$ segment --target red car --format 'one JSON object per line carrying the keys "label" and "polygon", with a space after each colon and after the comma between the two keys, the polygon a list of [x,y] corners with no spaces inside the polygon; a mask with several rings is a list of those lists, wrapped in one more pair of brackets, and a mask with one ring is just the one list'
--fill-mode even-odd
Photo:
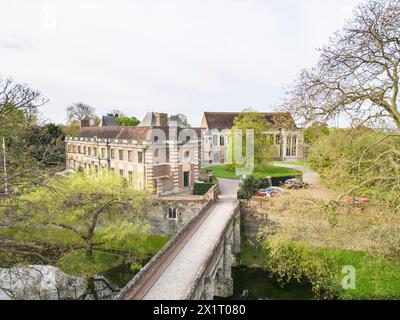
{"label": "red car", "polygon": [[350,204],[361,205],[365,204],[369,202],[369,198],[367,197],[351,197],[348,199],[348,203]]}

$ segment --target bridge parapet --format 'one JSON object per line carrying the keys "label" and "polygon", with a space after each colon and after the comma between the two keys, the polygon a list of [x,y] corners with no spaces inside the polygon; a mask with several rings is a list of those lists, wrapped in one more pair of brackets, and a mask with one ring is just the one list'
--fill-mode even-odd
{"label": "bridge parapet", "polygon": [[210,253],[206,260],[207,261],[199,271],[196,276],[191,287],[187,291],[185,298],[187,300],[212,300],[214,296],[225,298],[229,297],[233,295],[233,281],[231,275],[231,269],[236,260],[234,256],[240,252],[240,204],[238,201],[234,209],[234,213],[226,225],[224,230],[221,234],[220,239],[210,251]]}
{"label": "bridge parapet", "polygon": [[155,281],[152,277],[156,271],[159,272],[162,264],[165,264],[167,257],[171,258],[172,253],[179,246],[198,223],[208,212],[215,202],[214,200],[209,200],[206,204],[193,219],[190,220],[185,226],[181,228],[173,238],[150,260],[136,275],[115,297],[116,300],[141,300],[146,293],[145,286],[149,284],[152,280]]}

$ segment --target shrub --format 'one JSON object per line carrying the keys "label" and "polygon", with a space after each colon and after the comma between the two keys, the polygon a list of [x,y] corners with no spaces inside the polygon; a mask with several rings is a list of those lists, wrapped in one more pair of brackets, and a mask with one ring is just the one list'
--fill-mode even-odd
{"label": "shrub", "polygon": [[254,196],[259,189],[263,187],[263,180],[257,178],[253,176],[249,176],[241,183],[240,188],[238,192],[238,198],[240,199],[247,200]]}
{"label": "shrub", "polygon": [[198,182],[194,184],[193,193],[195,195],[205,195],[211,188],[217,184],[216,178],[212,177],[210,177],[210,181],[208,182],[201,182],[203,183]]}

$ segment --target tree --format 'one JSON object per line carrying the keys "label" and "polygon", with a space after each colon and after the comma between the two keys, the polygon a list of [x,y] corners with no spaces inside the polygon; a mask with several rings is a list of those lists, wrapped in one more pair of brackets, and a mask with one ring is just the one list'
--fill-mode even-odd
{"label": "tree", "polygon": [[235,130],[241,130],[242,134],[242,149],[244,154],[246,149],[247,144],[246,139],[246,130],[254,130],[254,157],[255,165],[257,169],[261,169],[270,165],[270,162],[274,156],[276,151],[274,146],[272,145],[270,136],[266,133],[271,129],[271,124],[260,113],[256,112],[242,112],[234,121],[234,125],[231,133],[232,139],[230,139],[230,144],[229,148],[233,148],[233,154],[235,154],[234,146],[235,142],[234,135]]}
{"label": "tree", "polygon": [[347,22],[343,30],[336,33],[328,45],[320,49],[321,54],[318,64],[313,68],[302,71],[299,78],[289,91],[284,107],[300,118],[308,122],[313,121],[325,122],[343,115],[351,118],[356,125],[379,120],[390,120],[400,129],[399,88],[400,64],[400,0],[370,0],[358,6],[352,19]]}
{"label": "tree", "polygon": [[9,200],[9,207],[16,215],[21,225],[31,228],[37,226],[55,227],[64,229],[76,234],[84,241],[88,258],[92,256],[94,247],[107,244],[111,242],[118,242],[122,243],[128,239],[140,239],[148,234],[149,226],[141,214],[148,203],[148,194],[144,191],[133,190],[127,186],[126,180],[108,171],[104,171],[99,174],[88,172],[79,173],[66,177],[54,177],[48,180],[45,185],[27,194]]}
{"label": "tree", "polygon": [[69,123],[67,124],[69,125],[62,126],[62,130],[63,134],[67,137],[74,137],[80,134],[81,124],[79,121],[75,120],[74,120]]}
{"label": "tree", "polygon": [[191,128],[191,124],[189,122],[186,115],[182,114],[177,114],[176,116],[178,120],[181,127],[184,128]]}
{"label": "tree", "polygon": [[319,139],[325,136],[329,135],[329,128],[327,124],[323,123],[315,122],[309,127],[304,131],[304,140],[306,144],[311,145]]}
{"label": "tree", "polygon": [[73,121],[90,120],[96,120],[95,108],[83,103],[76,103],[66,108],[67,114],[67,120],[69,124]]}
{"label": "tree", "polygon": [[37,116],[37,108],[45,104],[47,101],[38,90],[31,89],[30,87],[25,84],[14,83],[12,79],[0,79],[0,126],[2,126],[10,123],[10,121],[17,112],[24,115],[25,119],[34,118]]}
{"label": "tree", "polygon": [[115,119],[118,125],[121,126],[128,126],[135,127],[139,125],[140,124],[140,120],[139,120],[135,117],[131,116],[133,117],[119,117]]}
{"label": "tree", "polygon": [[40,126],[38,125],[34,126],[25,132],[24,137],[28,149],[36,161],[41,161],[44,166],[48,166],[65,165],[66,156],[65,143],[65,136],[62,131],[62,127],[52,123],[51,123]]}

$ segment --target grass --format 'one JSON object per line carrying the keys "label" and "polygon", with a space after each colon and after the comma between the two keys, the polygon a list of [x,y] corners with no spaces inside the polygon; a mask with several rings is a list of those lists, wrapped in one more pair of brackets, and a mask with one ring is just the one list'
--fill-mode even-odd
{"label": "grass", "polygon": [[[264,265],[274,276],[289,279],[294,275],[300,279],[308,280],[317,292],[322,293],[331,292],[335,298],[342,300],[387,300],[400,299],[400,258],[390,259],[366,253],[339,249],[332,249],[314,248],[303,243],[293,242],[270,242],[269,245],[283,245],[286,247],[275,247],[270,256],[266,251]],[[343,268],[351,266],[355,271],[355,289],[343,288],[342,281],[349,275],[349,271]]]}
{"label": "grass", "polygon": [[[344,300],[374,300],[378,299],[383,300],[400,299],[400,259],[391,260],[369,254],[344,250],[316,249],[316,255],[330,259],[329,261],[334,261],[334,264],[330,266],[335,276],[335,282],[333,286],[338,288],[337,291],[338,298]],[[341,273],[344,266],[353,266],[356,271],[356,289],[352,290],[344,290],[340,285],[343,278],[346,274]]]}
{"label": "grass", "polygon": [[75,250],[63,256],[58,262],[58,266],[64,273],[76,276],[91,276],[105,273],[107,271],[117,267],[123,263],[124,259],[121,255],[106,252],[98,251],[93,251],[93,255],[90,257],[86,256],[85,250]]}
{"label": "grass", "polygon": [[[85,244],[83,240],[79,238],[76,234],[68,230],[52,228],[32,228],[28,230],[14,228],[0,229],[0,237],[6,238],[18,241],[35,242],[40,242],[58,246],[73,247],[81,247]],[[146,255],[154,255],[171,239],[168,237],[151,235],[147,237],[145,244],[144,251]],[[117,250],[128,251],[131,249],[136,249],[137,247],[136,239],[132,239],[130,242],[129,240],[122,244],[118,243],[110,243],[99,248],[113,249]]]}
{"label": "grass", "polygon": [[[302,172],[292,169],[276,166],[272,166],[264,170],[257,170],[253,172],[252,176],[259,178],[266,178],[267,176],[274,177],[282,177],[298,175],[302,175]],[[236,180],[240,178],[237,176],[235,171],[229,171],[224,168],[224,166],[211,166],[213,167],[204,168],[202,171],[203,173],[207,171],[212,170],[215,177],[219,178],[230,179],[234,179]]]}

